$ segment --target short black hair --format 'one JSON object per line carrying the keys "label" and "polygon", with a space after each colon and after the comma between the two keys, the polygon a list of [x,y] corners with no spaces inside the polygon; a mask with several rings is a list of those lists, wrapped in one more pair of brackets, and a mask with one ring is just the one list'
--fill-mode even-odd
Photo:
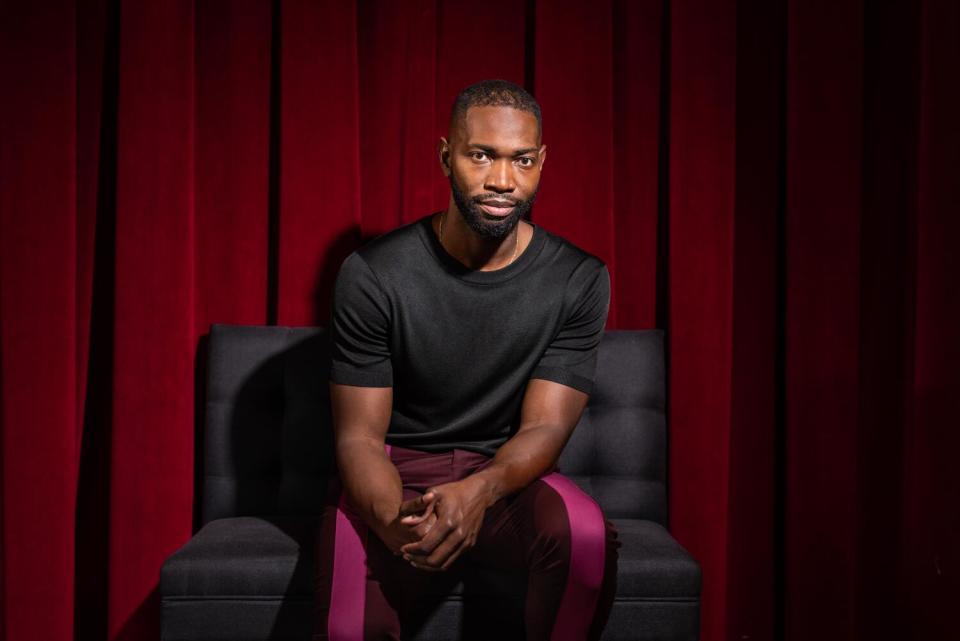
{"label": "short black hair", "polygon": [[477,82],[466,87],[459,92],[455,99],[452,110],[450,123],[451,129],[455,123],[464,121],[468,108],[476,106],[503,106],[510,107],[533,114],[536,118],[538,129],[538,137],[542,132],[542,125],[540,105],[533,96],[522,87],[506,80],[498,79],[490,79]]}

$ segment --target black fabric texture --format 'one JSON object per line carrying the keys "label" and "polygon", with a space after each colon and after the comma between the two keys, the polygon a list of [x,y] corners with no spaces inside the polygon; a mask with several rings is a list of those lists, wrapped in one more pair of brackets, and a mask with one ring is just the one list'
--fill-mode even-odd
{"label": "black fabric texture", "polygon": [[444,250],[431,226],[431,214],[381,235],[349,255],[342,264],[335,284],[331,324],[331,382],[348,385],[393,388],[394,406],[386,443],[430,452],[460,448],[492,455],[518,429],[524,392],[531,377],[550,380],[590,394],[596,371],[598,346],[603,335],[610,302],[610,277],[605,262],[536,224],[530,244],[508,266],[492,271],[471,270]]}

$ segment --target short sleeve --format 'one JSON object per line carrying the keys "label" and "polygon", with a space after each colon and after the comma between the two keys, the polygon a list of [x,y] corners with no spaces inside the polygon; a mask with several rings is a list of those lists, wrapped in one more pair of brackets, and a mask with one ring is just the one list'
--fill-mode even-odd
{"label": "short sleeve", "polygon": [[567,307],[567,315],[557,334],[548,346],[530,377],[549,380],[572,387],[589,394],[592,390],[596,369],[599,345],[604,333],[610,302],[610,282],[607,266],[596,260],[598,267],[574,274],[568,286],[568,294],[573,296],[573,303]]}
{"label": "short sleeve", "polygon": [[376,276],[364,259],[355,252],[347,257],[342,264],[335,283],[331,316],[331,364],[329,378],[331,382],[348,385],[372,387],[392,387],[392,368],[390,346],[390,327],[391,317],[389,303]]}

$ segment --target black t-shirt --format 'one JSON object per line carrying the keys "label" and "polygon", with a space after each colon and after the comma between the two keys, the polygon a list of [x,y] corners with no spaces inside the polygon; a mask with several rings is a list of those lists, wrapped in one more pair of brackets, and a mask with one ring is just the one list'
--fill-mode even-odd
{"label": "black t-shirt", "polygon": [[459,448],[491,455],[519,428],[521,404],[529,378],[547,379],[590,393],[595,375],[597,350],[608,314],[610,290],[608,269],[602,260],[535,224],[531,242],[511,264],[493,271],[471,270],[445,251],[431,225],[432,215],[428,215],[381,235],[349,255],[342,264],[335,285],[331,323],[331,382],[357,386],[393,387],[393,411],[386,439],[387,444],[434,452]]}

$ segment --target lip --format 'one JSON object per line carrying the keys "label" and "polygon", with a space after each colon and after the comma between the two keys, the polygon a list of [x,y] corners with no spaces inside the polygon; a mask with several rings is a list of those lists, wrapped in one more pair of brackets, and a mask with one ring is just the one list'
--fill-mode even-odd
{"label": "lip", "polygon": [[515,209],[516,204],[506,201],[487,201],[480,203],[480,207],[490,214],[496,216],[500,217],[508,215]]}

